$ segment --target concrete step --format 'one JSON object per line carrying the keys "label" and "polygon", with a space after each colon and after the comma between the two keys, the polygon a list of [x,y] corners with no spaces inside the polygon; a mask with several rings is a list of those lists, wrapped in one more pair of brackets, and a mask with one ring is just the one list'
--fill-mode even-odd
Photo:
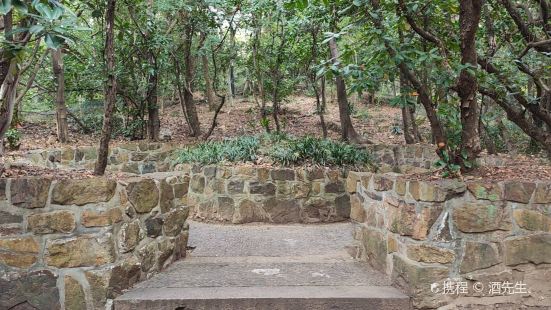
{"label": "concrete step", "polygon": [[246,309],[321,309],[410,309],[410,301],[408,297],[390,285],[389,279],[384,275],[372,269],[366,264],[354,260],[349,253],[352,237],[352,226],[346,223],[316,226],[290,225],[281,226],[263,225],[229,226],[192,223],[190,231],[190,245],[196,247],[187,259],[174,264],[157,276],[139,284],[114,302],[115,310],[144,309],[196,310],[209,309],[241,310]]}

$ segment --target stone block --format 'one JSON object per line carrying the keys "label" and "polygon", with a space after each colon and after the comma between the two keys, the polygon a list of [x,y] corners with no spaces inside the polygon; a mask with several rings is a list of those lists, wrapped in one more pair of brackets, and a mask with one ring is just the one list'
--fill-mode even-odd
{"label": "stone block", "polygon": [[510,210],[505,205],[491,204],[469,203],[459,202],[461,205],[453,209],[452,220],[456,227],[461,231],[467,233],[477,233],[501,230],[510,230],[512,227]]}
{"label": "stone block", "polygon": [[229,194],[243,194],[244,192],[244,182],[243,180],[235,179],[236,180],[231,180],[229,181],[227,186],[227,190]]}
{"label": "stone block", "polygon": [[133,161],[137,162],[139,161],[143,161],[148,157],[148,153],[144,152],[132,152],[130,155],[130,160]]}
{"label": "stone block", "polygon": [[40,270],[24,274],[14,278],[0,277],[0,309],[26,310],[27,309],[40,309],[57,310],[61,309],[59,291],[57,285],[57,276],[50,271],[44,270]]}
{"label": "stone block", "polygon": [[126,189],[128,199],[138,213],[149,213],[152,209],[156,207],[159,201],[159,191],[154,181],[150,179],[137,179],[130,181]]}
{"label": "stone block", "polygon": [[526,263],[540,264],[544,263],[547,264],[551,264],[551,234],[547,233],[541,233],[532,235],[516,237],[503,241],[505,262],[508,266],[513,266]]}
{"label": "stone block", "polygon": [[296,223],[300,222],[300,206],[297,200],[291,199],[282,199],[270,198],[264,202],[264,209],[268,214],[272,222],[277,223]]}
{"label": "stone block", "polygon": [[407,250],[407,255],[409,259],[419,262],[428,263],[433,263],[448,264],[452,263],[455,259],[455,252],[451,250],[435,246],[424,244],[418,245],[417,243],[412,245],[408,245]]}
{"label": "stone block", "polygon": [[118,233],[118,242],[121,253],[126,253],[134,250],[141,240],[145,237],[145,233],[142,230],[140,224],[140,220],[133,220],[135,221],[124,223],[121,227]]}
{"label": "stone block", "polygon": [[373,177],[373,186],[374,190],[379,191],[388,191],[393,189],[395,177],[390,175],[384,174],[375,174]]}
{"label": "stone block", "polygon": [[144,221],[145,226],[147,235],[148,237],[155,238],[161,235],[162,235],[162,229],[164,221],[165,220],[161,217],[150,217]]}
{"label": "stone block", "polygon": [[505,200],[522,203],[529,203],[530,200],[536,188],[536,183],[513,181],[508,181],[503,184],[503,199]]}
{"label": "stone block", "polygon": [[221,196],[217,198],[218,208],[218,215],[222,221],[232,221],[235,209],[235,204],[234,200],[230,197]]}
{"label": "stone block", "polygon": [[301,216],[302,222],[307,223],[314,223],[325,222],[329,221],[331,214],[332,209],[330,203],[326,200],[322,198],[311,198],[305,202],[303,207]]}
{"label": "stone block", "polygon": [[91,298],[93,305],[93,310],[104,310],[108,295],[109,295],[109,286],[110,274],[108,271],[99,269],[101,270],[93,270],[85,272],[85,276],[89,286]]}
{"label": "stone block", "polygon": [[151,242],[144,245],[137,250],[137,256],[139,257],[141,270],[144,272],[148,272],[152,270],[152,269],[157,270],[158,262],[157,258],[158,258],[158,242]]}
{"label": "stone block", "polygon": [[64,276],[64,284],[65,290],[64,288],[65,298],[65,309],[70,310],[87,310],[86,300],[84,290],[78,281],[73,278],[69,276]]}
{"label": "stone block", "polygon": [[100,237],[98,236],[85,235],[73,238],[65,239],[48,240],[46,246],[45,263],[49,266],[61,268],[88,267],[99,266],[114,262],[115,259],[114,246],[111,234],[106,234]]}
{"label": "stone block", "polygon": [[513,212],[513,217],[518,226],[523,229],[533,231],[551,232],[551,215],[547,214],[542,211],[525,209],[515,209]]}
{"label": "stone block", "polygon": [[121,222],[123,218],[123,214],[121,208],[112,208],[104,211],[90,210],[83,210],[81,217],[81,224],[85,227],[104,227],[109,226],[113,224]]}
{"label": "stone block", "polygon": [[332,182],[325,184],[325,193],[332,194],[337,194],[344,193],[345,191],[345,186],[343,182],[339,181],[335,182]]}
{"label": "stone block", "polygon": [[49,189],[51,184],[51,180],[34,178],[17,178],[11,180],[11,203],[15,206],[28,209],[43,208],[45,207],[48,197]]}
{"label": "stone block", "polygon": [[172,237],[176,236],[182,232],[185,226],[185,223],[188,217],[189,213],[189,207],[179,207],[172,210],[164,216],[164,221],[163,228],[165,236],[172,236]]}
{"label": "stone block", "polygon": [[250,200],[246,199],[240,202],[236,213],[234,214],[232,222],[235,224],[240,224],[258,222],[268,222],[268,217],[267,213],[263,210],[261,206]]}
{"label": "stone block", "polygon": [[385,236],[380,232],[376,230],[364,227],[362,230],[362,236],[361,243],[368,260],[376,269],[383,272],[386,270],[387,244],[387,240]]}
{"label": "stone block", "polygon": [[127,289],[131,287],[135,284],[140,280],[141,274],[140,262],[134,256],[130,256],[130,257],[122,261],[117,263],[109,272],[109,283],[108,298],[114,298],[120,295]]}
{"label": "stone block", "polygon": [[75,217],[72,212],[66,211],[59,211],[55,212],[51,212],[47,213],[36,214],[29,216],[27,220],[28,224],[28,230],[36,234],[66,233],[70,233],[74,231],[76,227]]}
{"label": "stone block", "polygon": [[460,265],[460,272],[463,274],[472,272],[478,270],[485,269],[498,264],[502,262],[498,249],[496,245],[492,243],[488,243],[471,241],[466,241],[464,245],[464,255]]}
{"label": "stone block", "polygon": [[339,221],[345,220],[350,218],[351,211],[351,207],[350,196],[347,194],[346,194],[336,197],[334,201],[335,209],[336,220]]}
{"label": "stone block", "polygon": [[433,202],[443,202],[453,197],[463,193],[466,189],[465,184],[461,182],[453,180],[441,180],[437,182],[413,181],[409,181],[409,192],[413,199],[418,201]]}
{"label": "stone block", "polygon": [[3,224],[16,224],[21,223],[23,222],[23,218],[21,215],[13,214],[9,212],[4,211],[0,211],[0,225]]}
{"label": "stone block", "polygon": [[533,203],[538,204],[551,204],[551,182],[547,183],[539,183],[536,188],[533,200]]}
{"label": "stone block", "polygon": [[351,207],[351,209],[350,218],[356,222],[361,223],[365,222],[366,220],[366,212],[363,206],[362,199],[358,194],[353,194],[350,199]]}
{"label": "stone block", "polygon": [[501,199],[501,190],[497,184],[493,183],[485,183],[473,182],[467,184],[467,188],[476,199],[483,200],[497,201]]}
{"label": "stone block", "polygon": [[13,267],[20,268],[29,268],[37,262],[40,247],[36,239],[29,237],[12,237],[14,238],[0,239],[0,265],[2,264]]}
{"label": "stone block", "polygon": [[441,213],[443,207],[436,205],[422,208],[417,212],[415,205],[408,204],[402,201],[400,201],[397,207],[385,202],[385,208],[387,208],[387,216],[388,220],[386,223],[387,228],[392,232],[396,233],[403,236],[410,236],[417,240],[424,240],[426,239],[431,228]]}
{"label": "stone block", "polygon": [[249,193],[252,194],[258,194],[266,196],[272,196],[276,194],[276,186],[272,183],[270,182],[266,183],[258,182],[254,181],[256,182],[250,182],[249,185]]}
{"label": "stone block", "polygon": [[275,169],[271,171],[271,176],[272,180],[283,181],[294,181],[295,179],[295,171],[292,169]]}
{"label": "stone block", "polygon": [[165,181],[167,180],[161,180],[160,183],[160,194],[159,205],[162,213],[165,213],[172,209],[173,205],[173,201],[175,198],[174,190],[172,186]]}

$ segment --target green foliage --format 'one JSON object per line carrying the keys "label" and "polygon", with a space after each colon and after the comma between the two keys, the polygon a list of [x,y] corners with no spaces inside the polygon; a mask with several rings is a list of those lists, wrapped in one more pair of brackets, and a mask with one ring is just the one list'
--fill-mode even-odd
{"label": "green foliage", "polygon": [[5,138],[7,142],[8,146],[9,149],[14,150],[18,149],[20,145],[21,136],[20,132],[16,129],[12,128],[6,131]]}
{"label": "green foliage", "polygon": [[219,142],[207,142],[181,150],[177,155],[176,162],[181,163],[190,163],[209,164],[221,162],[240,162],[255,161],[260,158],[268,158],[274,163],[286,166],[305,164],[314,164],[326,166],[347,166],[364,167],[369,166],[371,162],[369,154],[365,151],[349,144],[311,137],[296,138],[281,134],[258,136],[244,137],[233,139],[229,139]]}

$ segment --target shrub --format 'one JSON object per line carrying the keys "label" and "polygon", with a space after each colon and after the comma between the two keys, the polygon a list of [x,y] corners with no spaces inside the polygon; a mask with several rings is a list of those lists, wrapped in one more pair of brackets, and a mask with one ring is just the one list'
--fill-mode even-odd
{"label": "shrub", "polygon": [[269,159],[274,163],[287,166],[301,164],[314,164],[328,166],[347,166],[364,167],[370,165],[371,161],[368,152],[350,144],[311,137],[294,138],[283,134],[273,134],[260,136],[244,137],[233,139],[229,139],[219,142],[208,142],[184,149],[178,152],[176,163],[189,163],[210,164],[220,162],[241,162],[254,161],[261,157]]}
{"label": "shrub", "polygon": [[10,130],[9,128],[5,134],[5,136],[8,146],[9,150],[15,150],[19,149],[21,142],[21,136],[20,132],[16,129],[15,128],[11,128]]}

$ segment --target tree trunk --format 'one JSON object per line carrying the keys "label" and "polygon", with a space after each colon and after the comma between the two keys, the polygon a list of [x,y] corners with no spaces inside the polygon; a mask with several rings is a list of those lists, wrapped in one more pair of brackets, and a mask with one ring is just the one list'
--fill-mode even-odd
{"label": "tree trunk", "polygon": [[196,108],[193,97],[192,87],[194,67],[193,66],[193,57],[191,52],[193,36],[193,31],[191,25],[186,25],[186,36],[184,50],[184,60],[185,64],[184,77],[185,80],[183,97],[184,101],[184,105],[188,119],[189,124],[192,130],[191,135],[194,137],[198,137],[201,135],[201,131],[200,124]]}
{"label": "tree trunk", "polygon": [[153,72],[149,73],[148,80],[147,106],[148,114],[148,138],[153,141],[158,141],[160,134],[160,123],[158,101],[158,69],[156,65],[155,57],[151,54],[149,57],[149,65],[153,67]]}
{"label": "tree trunk", "polygon": [[[337,75],[335,79],[337,91],[337,98],[339,109],[339,113],[341,125],[341,136],[344,141],[349,141],[353,143],[360,143],[365,142],[361,138],[357,133],[353,127],[350,115],[347,95],[345,81],[341,75]],[[339,54],[337,45],[336,41],[333,37],[329,42],[329,46],[331,58],[332,63],[340,68],[339,58]]]}
{"label": "tree trunk", "polygon": [[205,84],[205,93],[207,101],[209,108],[210,111],[214,111],[217,107],[213,88],[212,81],[210,77],[209,66],[209,62],[207,54],[203,53],[201,56],[203,75],[204,80]]}
{"label": "tree trunk", "polygon": [[67,143],[69,133],[68,129],[67,114],[67,108],[65,102],[65,85],[64,72],[63,55],[61,47],[56,50],[52,50],[51,53],[53,69],[54,76],[57,83],[56,104],[56,115],[57,133],[58,141],[61,143]]}
{"label": "tree trunk", "polygon": [[477,78],[471,71],[477,68],[476,33],[480,19],[483,0],[460,0],[460,15],[459,17],[461,33],[461,64],[471,66],[470,70],[465,69],[461,71],[457,85],[457,89],[461,104],[460,108],[462,128],[462,140],[461,151],[466,153],[467,160],[471,161],[475,160],[481,150],[480,137],[478,130],[479,112],[477,97]]}
{"label": "tree trunk", "polygon": [[100,142],[98,153],[98,158],[95,166],[94,173],[96,175],[104,175],[107,164],[109,149],[109,140],[110,142],[112,128],[111,119],[116,103],[116,91],[117,85],[115,74],[115,61],[114,38],[115,14],[116,0],[108,0],[105,19],[106,21],[106,30],[105,53],[106,64],[107,82],[105,86],[105,95],[104,117]]}

